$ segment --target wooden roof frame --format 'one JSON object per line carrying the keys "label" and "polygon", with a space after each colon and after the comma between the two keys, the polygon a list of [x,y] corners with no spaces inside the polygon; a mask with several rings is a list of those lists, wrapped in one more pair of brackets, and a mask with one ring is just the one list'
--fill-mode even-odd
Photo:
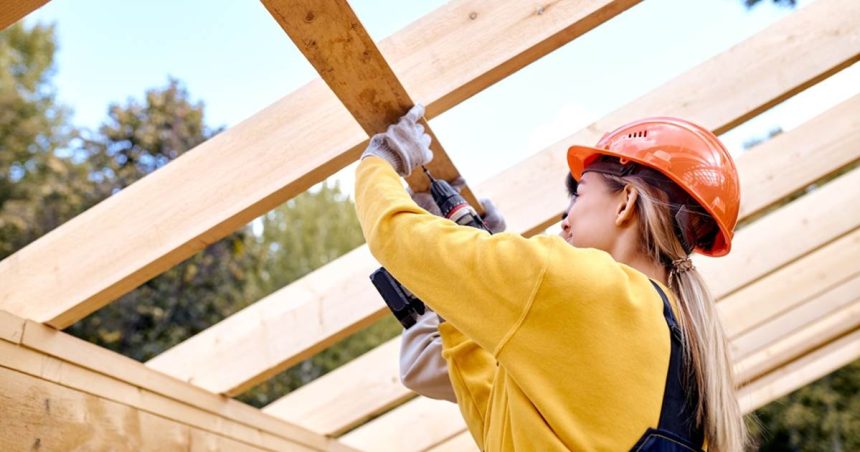
{"label": "wooden roof frame", "polygon": [[[143,365],[57,331],[115,299],[355,160],[370,135],[384,128],[418,100],[425,102],[429,119],[638,3],[634,0],[568,1],[537,8],[510,0],[486,4],[475,0],[455,0],[380,43],[378,49],[345,1],[262,0],[267,9],[323,77],[210,140],[0,262],[0,274],[13,283],[0,286],[0,378],[12,387],[28,385],[81,400],[91,396],[112,410],[135,414],[143,430],[175,432],[173,446],[188,448],[193,441],[257,449],[347,450],[383,446],[439,450],[471,444],[455,405],[419,397],[382,414],[414,396],[397,382],[395,339],[260,411],[225,397],[237,394],[386,314],[365,278],[376,265],[362,246]],[[696,263],[711,285],[737,358],[736,369],[742,378],[741,403],[747,412],[860,357],[860,274],[847,265],[860,254],[860,212],[829,215],[843,202],[860,203],[860,169],[852,169],[816,190],[756,220],[737,233],[733,254],[718,260],[696,257]],[[595,142],[600,132],[642,115],[667,114],[689,117],[720,134],[860,60],[860,6],[851,0],[820,0],[479,186],[477,192],[497,201],[511,229],[531,236],[552,224],[565,200],[557,187],[564,174],[563,149],[571,142]],[[740,216],[749,218],[808,184],[859,162],[860,94],[737,159],[744,193]],[[300,336],[271,351],[265,321],[273,315],[277,321],[292,318]],[[9,25],[47,1],[0,1],[0,29]],[[180,195],[157,209],[138,209],[172,181],[182,181]],[[433,173],[449,180],[459,173],[436,139]],[[109,232],[142,224],[162,225],[136,241]],[[420,438],[404,437],[402,424],[418,416],[429,426]],[[339,387],[349,382],[363,397],[333,406]],[[205,363],[226,357],[240,372],[217,374]],[[274,352],[244,361],[240,342]],[[321,312],[327,326],[301,329],[300,322]],[[526,197],[518,187],[524,185],[558,196]],[[100,246],[93,257],[81,256],[79,242]],[[238,169],[245,176],[224,188],[223,180]],[[419,173],[407,182],[420,191],[427,183]],[[240,339],[220,348],[212,346],[230,335]],[[780,159],[779,170],[793,177],[774,177],[774,159]],[[211,178],[188,178],[203,167]],[[106,258],[115,253],[128,255],[123,261]],[[749,84],[741,94],[736,86],[741,79]],[[187,205],[201,206],[196,211],[179,213]],[[813,276],[803,269],[825,269]]]}

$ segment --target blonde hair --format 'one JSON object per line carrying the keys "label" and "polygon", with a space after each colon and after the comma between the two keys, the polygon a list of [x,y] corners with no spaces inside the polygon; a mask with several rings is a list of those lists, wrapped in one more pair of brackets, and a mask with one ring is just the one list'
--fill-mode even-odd
{"label": "blonde hair", "polygon": [[641,174],[634,174],[621,177],[600,173],[612,190],[619,191],[629,184],[637,189],[636,211],[639,218],[639,231],[642,238],[642,251],[669,270],[669,286],[678,301],[679,314],[677,320],[681,328],[685,354],[684,359],[687,376],[695,379],[698,392],[698,402],[695,408],[697,426],[702,426],[708,449],[714,451],[740,451],[749,445],[748,434],[736,395],[732,362],[728,342],[715,308],[715,301],[701,276],[694,267],[679,272],[674,262],[687,259],[689,255],[678,235],[679,229],[674,220],[674,213],[682,206],[696,214],[687,217],[692,224],[686,226],[696,233],[699,242],[688,245],[687,249],[711,239],[716,227],[711,217],[690,196],[679,196],[679,188],[666,177],[652,171]]}

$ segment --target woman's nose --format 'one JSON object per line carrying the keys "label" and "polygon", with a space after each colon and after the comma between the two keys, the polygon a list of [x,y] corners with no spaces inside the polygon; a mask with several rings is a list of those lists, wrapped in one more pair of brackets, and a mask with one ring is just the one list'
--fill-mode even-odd
{"label": "woman's nose", "polygon": [[562,223],[561,221],[562,232],[568,232],[570,228],[569,219],[570,221],[570,211],[572,208],[574,200],[572,198],[569,204],[562,214],[561,217]]}

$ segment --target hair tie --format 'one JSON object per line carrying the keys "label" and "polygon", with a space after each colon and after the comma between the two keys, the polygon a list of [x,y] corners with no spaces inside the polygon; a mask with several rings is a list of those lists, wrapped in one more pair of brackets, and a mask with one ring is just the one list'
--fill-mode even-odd
{"label": "hair tie", "polygon": [[672,267],[675,273],[683,273],[691,270],[695,270],[695,266],[694,266],[692,261],[688,256],[683,258],[672,261]]}

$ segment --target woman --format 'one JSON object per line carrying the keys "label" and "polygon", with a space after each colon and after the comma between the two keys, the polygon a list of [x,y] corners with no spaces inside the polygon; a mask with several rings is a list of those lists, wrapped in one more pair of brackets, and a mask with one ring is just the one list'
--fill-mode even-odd
{"label": "woman", "polygon": [[698,450],[706,443],[709,450],[742,450],[747,436],[735,396],[728,346],[707,289],[688,257],[692,251],[717,257],[729,252],[739,204],[738,181],[735,166],[722,144],[708,131],[681,119],[657,118],[634,122],[608,134],[594,147],[574,146],[567,151],[572,185],[576,185],[559,236],[540,235],[527,239],[512,233],[490,234],[430,215],[411,200],[398,179],[431,160],[428,137],[417,122],[424,113],[420,104],[384,133],[373,136],[356,173],[356,208],[369,249],[388,271],[445,320],[437,326],[450,383],[472,436],[482,450]]}

